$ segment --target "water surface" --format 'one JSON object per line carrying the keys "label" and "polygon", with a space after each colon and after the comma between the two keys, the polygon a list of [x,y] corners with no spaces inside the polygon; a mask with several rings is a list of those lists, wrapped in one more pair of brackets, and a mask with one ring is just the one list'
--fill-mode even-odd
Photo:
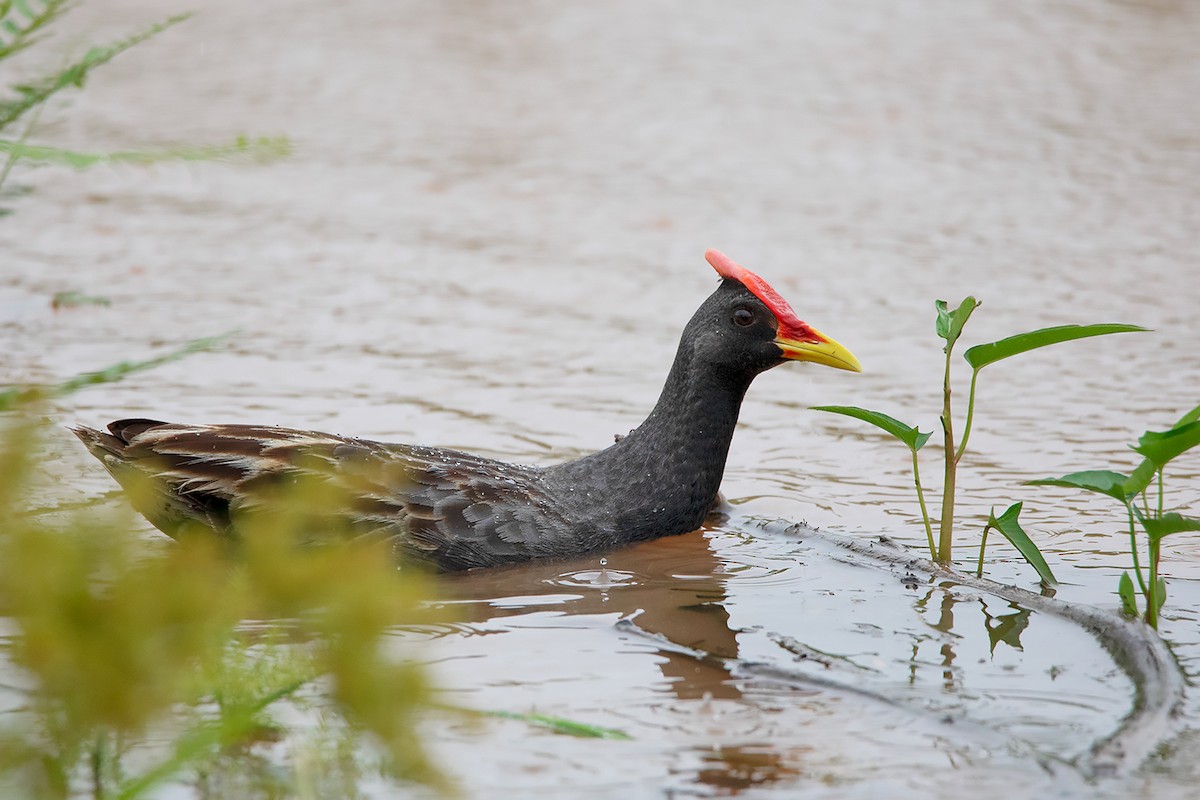
{"label": "water surface", "polygon": [[[525,796],[755,796],[1010,795],[1015,791],[1091,795],[1064,765],[1124,714],[1130,688],[1087,634],[988,597],[963,601],[843,562],[813,542],[763,534],[754,520],[780,518],[923,546],[904,451],[854,422],[806,411],[813,404],[862,404],[933,429],[940,409],[940,349],[933,338],[932,299],[982,298],[968,344],[1050,324],[1122,320],[1156,332],[1078,343],[988,368],[961,486],[964,527],[977,529],[989,506],[1025,499],[1024,520],[1063,582],[1059,597],[1111,607],[1127,544],[1111,501],[1021,485],[1027,478],[1136,463],[1124,445],[1200,402],[1197,240],[1200,208],[1200,6],[1190,2],[760,3],[749,9],[716,3],[219,3],[112,64],[48,118],[45,139],[87,151],[287,133],[296,151],[286,163],[26,172],[16,178],[36,187],[0,225],[0,365],[7,381],[47,381],[217,332],[238,330],[231,347],[78,395],[57,410],[64,424],[142,415],[185,421],[265,422],[464,449],[539,464],[594,451],[639,423],[654,401],[686,319],[715,284],[701,253],[716,246],[771,280],[805,319],[849,346],[866,367],[862,376],[791,364],[760,378],[748,397],[723,486],[735,516],[704,531],[599,557],[452,578],[446,590],[462,621],[443,630],[397,631],[399,643],[425,642],[439,682],[465,705],[549,713],[627,730],[634,743],[576,741],[510,723],[430,732],[445,763],[477,797],[502,787]],[[1200,539],[1177,537],[1163,552],[1171,592],[1162,628],[1191,676],[1199,673]],[[78,43],[115,38],[186,3],[112,0],[74,14]],[[1138,776],[1100,790],[1186,797],[1195,777],[1196,736],[1190,733]],[[65,435],[44,467],[54,502],[108,492],[108,477]],[[809,669],[824,680],[805,688],[734,673],[687,650]],[[1180,510],[1200,507],[1200,465],[1191,457],[1172,469],[1167,501]],[[1030,587],[1035,577],[1003,543],[993,549],[992,575]],[[108,296],[112,306],[51,311],[49,296],[64,289]],[[932,444],[925,479],[938,482]]]}

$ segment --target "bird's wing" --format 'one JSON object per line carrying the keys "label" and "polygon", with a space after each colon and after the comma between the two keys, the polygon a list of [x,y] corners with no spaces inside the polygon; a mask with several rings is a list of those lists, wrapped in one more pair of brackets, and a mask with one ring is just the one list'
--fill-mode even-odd
{"label": "bird's wing", "polygon": [[375,442],[316,432],[266,426],[169,424],[150,420],[123,420],[110,424],[108,434],[85,427],[74,431],[128,491],[136,507],[157,527],[175,537],[186,525],[198,522],[230,537],[241,515],[286,513],[304,505],[354,536],[387,537],[398,551],[450,569],[506,563],[557,552],[555,545],[572,527],[540,482],[540,469],[507,464],[458,451]]}

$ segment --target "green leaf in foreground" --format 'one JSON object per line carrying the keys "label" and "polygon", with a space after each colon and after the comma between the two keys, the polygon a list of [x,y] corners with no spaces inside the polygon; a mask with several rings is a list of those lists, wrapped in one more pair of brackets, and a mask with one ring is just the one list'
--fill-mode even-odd
{"label": "green leaf in foreground", "polygon": [[1049,478],[1027,481],[1027,485],[1052,486],[1083,489],[1103,494],[1113,498],[1122,503],[1126,502],[1127,493],[1126,491],[1127,477],[1114,471],[1104,470],[1093,470],[1073,473],[1065,475],[1059,478]]}
{"label": "green leaf in foreground", "polygon": [[68,395],[88,386],[118,381],[133,373],[154,368],[199,352],[211,351],[226,342],[231,334],[196,339],[189,342],[182,347],[158,357],[141,361],[123,361],[98,371],[83,373],[52,387],[14,387],[0,391],[0,411],[8,411],[20,405],[48,397],[58,397]]}
{"label": "green leaf in foreground", "polygon": [[504,711],[486,711],[482,713],[488,716],[525,722],[538,727],[546,728],[555,732],[583,738],[595,738],[613,740],[632,740],[632,737],[621,730],[596,726],[556,717],[534,713],[526,714]]}
{"label": "green leaf in foreground", "polygon": [[74,291],[62,291],[54,294],[51,301],[52,308],[56,310],[63,308],[72,308],[87,305],[110,306],[112,301],[107,297],[90,295]]}
{"label": "green leaf in foreground", "polygon": [[1153,463],[1156,470],[1161,469],[1170,461],[1188,450],[1200,444],[1200,420],[1183,424],[1164,432],[1147,432],[1143,434],[1134,450]]}
{"label": "green leaf in foreground", "polygon": [[239,136],[232,143],[225,145],[122,151],[107,153],[88,153],[3,139],[0,139],[0,154],[7,154],[10,158],[42,163],[49,163],[67,166],[76,169],[84,169],[99,165],[122,164],[147,165],[172,161],[209,161],[243,159],[262,161],[285,157],[290,153],[290,141],[285,137],[266,137],[254,138]]}
{"label": "green leaf in foreground", "polygon": [[[38,4],[38,11],[34,12],[26,0],[2,0],[0,4],[0,61],[5,59],[23,50],[39,40],[35,35],[56,19],[73,5],[67,0],[44,0]],[[15,4],[20,14],[9,14]]]}
{"label": "green leaf in foreground", "polygon": [[1000,360],[1046,346],[1089,337],[1128,332],[1140,332],[1149,330],[1140,326],[1124,324],[1095,324],[1091,325],[1069,325],[1046,328],[1016,335],[993,342],[974,346],[965,351],[964,358],[971,367],[976,370]]}
{"label": "green leaf in foreground", "polygon": [[1018,502],[1012,505],[997,518],[994,513],[994,508],[989,514],[988,526],[999,530],[1005,537],[1037,571],[1043,582],[1054,586],[1057,581],[1037,546],[1020,526],[1018,518],[1024,503]]}
{"label": "green leaf in foreground", "polygon": [[1152,541],[1157,541],[1168,535],[1181,532],[1200,531],[1200,518],[1187,517],[1177,513],[1165,513],[1160,517],[1146,516],[1135,506],[1134,511]]}
{"label": "green leaf in foreground", "polygon": [[935,301],[935,307],[937,311],[936,330],[937,335],[947,341],[946,352],[954,345],[967,321],[973,312],[980,304],[973,296],[967,296],[955,311],[949,311],[946,302],[941,300]]}
{"label": "green leaf in foreground", "polygon": [[922,448],[933,432],[921,432],[916,428],[905,424],[888,415],[882,413],[849,406],[815,406],[810,409],[848,416],[867,422],[885,431],[903,442],[914,452]]}
{"label": "green leaf in foreground", "polygon": [[1118,585],[1118,594],[1121,600],[1122,612],[1128,616],[1135,617],[1138,615],[1138,611],[1136,593],[1133,582],[1128,572],[1122,572]]}

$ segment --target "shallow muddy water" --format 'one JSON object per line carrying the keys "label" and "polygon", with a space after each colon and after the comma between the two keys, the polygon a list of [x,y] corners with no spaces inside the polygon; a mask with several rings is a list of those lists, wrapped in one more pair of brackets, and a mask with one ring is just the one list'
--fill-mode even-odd
{"label": "shallow muddy water", "polygon": [[[746,401],[723,485],[733,515],[704,531],[580,561],[455,576],[445,586],[458,624],[396,633],[398,644],[422,643],[440,684],[466,706],[547,713],[626,730],[634,742],[579,741],[506,722],[430,728],[436,751],[472,796],[678,797],[715,795],[849,797],[1043,794],[1189,796],[1196,780],[1200,705],[1189,699],[1183,735],[1133,777],[1089,787],[1067,764],[1127,712],[1130,685],[1087,633],[991,597],[960,599],[847,562],[817,540],[764,532],[757,521],[780,518],[924,546],[905,452],[857,423],[808,411],[813,404],[861,404],[934,429],[940,409],[940,348],[933,334],[933,299],[982,299],[963,339],[969,344],[1051,324],[1123,321],[1155,332],[1074,343],[992,367],[980,378],[981,400],[960,486],[962,564],[988,506],[1025,500],[1024,522],[1062,581],[1058,597],[1112,608],[1128,545],[1112,501],[1022,485],[1027,479],[1136,463],[1125,445],[1200,403],[1200,265],[1200,5],[1191,2],[761,3],[748,10],[718,3],[219,3],[97,73],[86,90],[45,118],[44,139],[85,151],[287,134],[296,152],[280,164],[20,171],[14,179],[34,187],[0,223],[0,372],[5,382],[47,381],[232,329],[231,346],[69,398],[57,411],[64,424],[141,415],[183,421],[265,422],[464,449],[539,464],[596,450],[639,423],[656,398],[684,323],[715,283],[702,251],[716,246],[772,281],[805,319],[854,350],[863,375],[787,365],[759,378]],[[1170,592],[1162,628],[1189,676],[1200,676],[1200,537],[1168,539],[1163,566]],[[77,11],[63,46],[114,38],[187,4],[109,0]],[[109,478],[64,434],[45,465],[48,504],[110,492]],[[811,686],[782,683],[694,658],[694,650],[811,671]],[[1167,503],[1180,510],[1200,508],[1200,464],[1191,456],[1170,470]],[[1033,587],[1035,574],[1002,542],[991,550],[992,577]],[[109,297],[112,305],[51,311],[49,297],[66,289]],[[939,483],[931,443],[924,479]]]}

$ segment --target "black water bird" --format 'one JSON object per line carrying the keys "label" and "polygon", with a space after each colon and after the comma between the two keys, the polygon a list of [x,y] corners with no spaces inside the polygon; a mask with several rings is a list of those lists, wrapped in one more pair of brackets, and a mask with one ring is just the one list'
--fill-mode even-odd
{"label": "black water bird", "polygon": [[766,281],[715,250],[705,256],[723,280],[687,323],[659,401],[643,423],[610,447],[576,460],[547,467],[514,465],[454,450],[371,441],[303,430],[236,424],[190,425],[131,418],[110,423],[107,433],[81,426],[72,430],[128,491],[135,506],[153,524],[173,538],[200,527],[236,541],[240,515],[269,512],[279,487],[314,479],[342,490],[334,514],[343,528],[356,535],[387,539],[398,558],[418,560],[448,570],[498,565],[545,557],[577,555],[638,541],[684,533],[699,527],[717,495],[743,397],[757,374],[788,361],[808,361],[857,372],[860,364],[848,350],[802,321]]}

